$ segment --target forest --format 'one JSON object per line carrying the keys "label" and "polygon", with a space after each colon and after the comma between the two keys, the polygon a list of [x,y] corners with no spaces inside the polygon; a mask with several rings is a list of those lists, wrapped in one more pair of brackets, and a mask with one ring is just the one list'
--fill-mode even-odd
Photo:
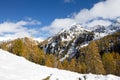
{"label": "forest", "polygon": [[116,33],[109,35],[97,40],[92,40],[89,44],[88,46],[84,47],[79,49],[79,54],[71,59],[66,59],[63,61],[58,60],[60,59],[60,58],[54,54],[50,54],[44,53],[43,49],[40,48],[40,43],[37,42],[33,40],[26,37],[27,38],[21,38],[11,41],[5,41],[1,43],[0,42],[0,47],[1,49],[6,50],[16,55],[21,56],[22,56],[28,60],[38,64],[43,65],[50,67],[62,69],[68,70],[80,73],[85,73],[102,74],[112,74],[120,76],[120,32],[116,32]]}

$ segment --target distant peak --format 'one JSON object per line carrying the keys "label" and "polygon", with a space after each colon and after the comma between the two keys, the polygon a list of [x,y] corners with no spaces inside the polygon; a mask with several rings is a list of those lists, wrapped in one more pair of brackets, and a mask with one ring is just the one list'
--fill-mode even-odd
{"label": "distant peak", "polygon": [[120,23],[120,17],[118,17],[117,16],[116,21]]}
{"label": "distant peak", "polygon": [[67,30],[62,28],[58,33],[59,34],[60,34],[66,31]]}

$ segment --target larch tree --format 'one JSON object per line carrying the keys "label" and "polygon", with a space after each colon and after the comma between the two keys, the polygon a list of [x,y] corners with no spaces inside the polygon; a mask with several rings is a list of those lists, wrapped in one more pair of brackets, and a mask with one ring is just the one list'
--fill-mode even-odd
{"label": "larch tree", "polygon": [[21,39],[18,39],[14,41],[12,47],[12,52],[17,55],[21,56],[21,55],[23,51],[23,43]]}
{"label": "larch tree", "polygon": [[105,72],[102,62],[101,57],[98,51],[98,48],[95,42],[93,41],[92,41],[87,48],[86,55],[85,56],[85,60],[87,67],[87,72],[89,72],[97,74],[105,74]]}
{"label": "larch tree", "polygon": [[105,69],[107,74],[114,74],[116,70],[116,62],[114,58],[112,53],[105,53],[104,55],[103,53],[102,59],[104,66]]}

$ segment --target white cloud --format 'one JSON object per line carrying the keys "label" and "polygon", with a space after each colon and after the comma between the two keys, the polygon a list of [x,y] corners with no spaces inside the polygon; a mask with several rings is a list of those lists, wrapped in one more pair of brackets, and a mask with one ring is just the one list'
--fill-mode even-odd
{"label": "white cloud", "polygon": [[[44,27],[44,28],[41,29],[41,31],[45,31],[46,33],[50,35],[56,33],[62,29],[63,28],[69,28],[71,24],[76,23],[81,23],[79,24],[90,26],[90,27],[98,24],[107,25],[108,25],[112,22],[106,20],[110,19],[114,19],[119,16],[120,16],[120,0],[105,0],[107,1],[102,1],[97,3],[90,9],[83,9],[79,12],[77,13],[73,13],[73,14],[70,18],[56,19],[49,25]],[[70,2],[72,0],[63,0],[66,2]],[[97,18],[101,18],[101,20],[97,20]],[[93,21],[90,23],[89,23],[92,19]]]}
{"label": "white cloud", "polygon": [[46,26],[41,29],[42,31],[46,31],[52,34],[54,34],[58,32],[59,31],[64,28],[64,29],[68,29],[70,25],[71,26],[74,22],[74,20],[69,18],[64,18],[66,19],[56,19],[48,26]]}
{"label": "white cloud", "polygon": [[120,5],[120,0],[105,0],[107,1],[103,1],[98,3],[93,6],[90,10],[86,9],[81,10],[78,14],[75,15],[75,20],[77,21],[81,21],[79,22],[84,23],[90,20],[95,18],[100,17],[104,19],[113,19],[119,16],[120,16],[120,7],[119,3]]}
{"label": "white cloud", "polygon": [[6,22],[0,23],[0,38],[11,38],[9,39],[13,38],[24,37],[30,37],[32,35],[37,33],[38,32],[34,29],[32,28],[28,28],[25,26],[39,25],[42,23],[36,20],[30,20],[26,21],[22,20],[21,21],[15,22]]}
{"label": "white cloud", "polygon": [[120,0],[106,0],[108,1],[97,3],[99,4],[94,5],[94,6],[90,11],[94,16],[95,17],[100,17],[113,19],[111,18],[117,18],[115,17],[120,16],[120,10],[119,12],[120,8]]}
{"label": "white cloud", "polygon": [[75,1],[73,0],[64,0],[65,3],[69,3]]}
{"label": "white cloud", "polygon": [[110,25],[112,23],[110,21],[104,20],[95,20],[87,24],[84,24],[90,27],[93,27],[97,25],[102,25],[106,27]]}

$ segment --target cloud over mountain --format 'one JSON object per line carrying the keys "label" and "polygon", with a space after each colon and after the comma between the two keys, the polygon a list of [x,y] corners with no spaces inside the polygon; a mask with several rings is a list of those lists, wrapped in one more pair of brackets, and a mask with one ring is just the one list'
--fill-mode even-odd
{"label": "cloud over mountain", "polygon": [[[119,3],[120,5],[120,0],[104,0],[106,1],[102,1],[95,4],[94,5],[92,8],[88,9],[83,9],[79,12],[77,13],[73,13],[73,15],[71,17],[67,18],[63,18],[59,19],[59,18],[54,20],[50,25],[46,26],[45,26],[41,29],[39,30],[44,31],[49,34],[49,35],[54,34],[63,28],[67,28],[74,23],[79,23],[85,26],[94,26],[95,24],[99,25],[98,24],[106,25],[104,26],[109,25],[110,25],[111,22],[109,21],[116,18],[120,16],[120,8]],[[67,0],[65,1],[70,1],[68,0]],[[92,23],[91,21],[92,19]]]}

